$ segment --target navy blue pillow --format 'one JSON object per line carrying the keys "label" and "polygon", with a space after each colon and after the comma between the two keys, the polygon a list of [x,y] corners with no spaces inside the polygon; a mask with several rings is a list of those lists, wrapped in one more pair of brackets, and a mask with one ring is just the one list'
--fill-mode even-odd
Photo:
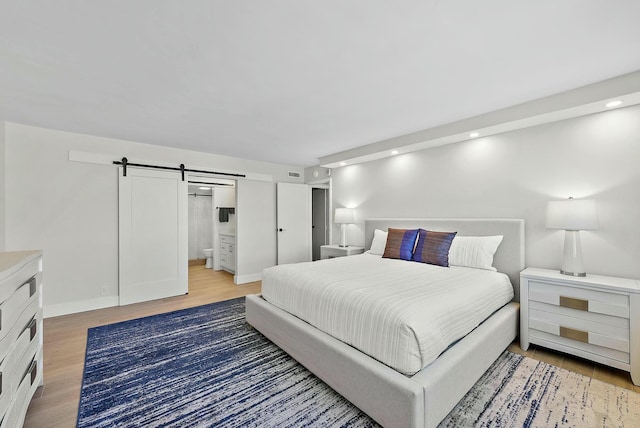
{"label": "navy blue pillow", "polygon": [[451,243],[457,232],[438,232],[419,229],[418,238],[418,242],[414,251],[412,260],[419,262],[441,266],[445,267],[449,266],[448,256]]}
{"label": "navy blue pillow", "polygon": [[407,260],[411,260],[416,239],[418,233],[418,229],[397,229],[389,228],[388,231],[387,240],[383,258],[389,258]]}

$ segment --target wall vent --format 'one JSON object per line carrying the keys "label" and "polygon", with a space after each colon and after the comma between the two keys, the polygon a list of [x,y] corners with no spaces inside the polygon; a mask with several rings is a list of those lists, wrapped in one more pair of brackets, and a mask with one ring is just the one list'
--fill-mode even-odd
{"label": "wall vent", "polygon": [[301,173],[299,172],[295,172],[289,171],[288,174],[289,177],[292,178],[299,178],[301,177]]}

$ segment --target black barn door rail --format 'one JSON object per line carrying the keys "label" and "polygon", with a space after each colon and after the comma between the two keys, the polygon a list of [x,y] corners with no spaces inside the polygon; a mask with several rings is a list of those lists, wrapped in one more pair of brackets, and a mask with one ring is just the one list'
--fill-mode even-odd
{"label": "black barn door rail", "polygon": [[165,170],[180,171],[182,176],[182,181],[186,180],[185,179],[185,172],[203,173],[207,174],[228,176],[233,177],[246,177],[246,174],[240,174],[212,171],[191,169],[187,169],[183,163],[178,167],[171,167],[158,165],[154,165],[135,163],[128,162],[127,158],[123,157],[120,161],[113,161],[113,164],[117,165],[121,165],[123,168],[123,176],[126,177],[127,175],[127,166],[148,168]]}

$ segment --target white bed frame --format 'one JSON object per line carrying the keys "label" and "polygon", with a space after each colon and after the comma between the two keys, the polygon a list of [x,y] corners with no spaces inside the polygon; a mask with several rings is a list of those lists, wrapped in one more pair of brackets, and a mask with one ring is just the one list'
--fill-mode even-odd
{"label": "white bed frame", "polygon": [[441,231],[456,231],[462,236],[504,235],[504,239],[494,257],[494,266],[511,278],[516,298],[491,316],[470,333],[442,354],[431,364],[411,377],[402,374],[265,301],[260,295],[246,296],[246,318],[250,324],[343,396],[383,426],[392,427],[433,428],[442,420],[514,339],[518,330],[519,273],[524,267],[524,220],[516,219],[367,219],[365,223],[366,248],[370,247],[374,230],[391,228],[418,228]]}

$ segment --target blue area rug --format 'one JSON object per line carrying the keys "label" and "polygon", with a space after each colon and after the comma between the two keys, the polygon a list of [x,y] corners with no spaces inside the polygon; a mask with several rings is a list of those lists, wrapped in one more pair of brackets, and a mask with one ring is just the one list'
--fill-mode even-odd
{"label": "blue area rug", "polygon": [[[78,416],[78,427],[330,427],[334,426],[355,427],[378,426],[373,421],[246,323],[244,315],[244,298],[242,298],[89,329],[84,374]],[[599,426],[640,427],[640,394],[505,351],[440,425],[444,427],[494,427]]]}

